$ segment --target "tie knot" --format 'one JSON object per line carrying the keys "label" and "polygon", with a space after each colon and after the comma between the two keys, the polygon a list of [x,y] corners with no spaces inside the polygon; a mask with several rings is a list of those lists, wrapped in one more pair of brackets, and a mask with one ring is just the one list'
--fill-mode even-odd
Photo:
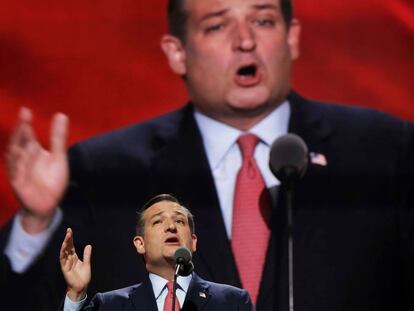
{"label": "tie knot", "polygon": [[237,143],[239,144],[241,151],[243,160],[253,158],[254,152],[256,146],[259,141],[259,139],[256,135],[252,134],[245,134],[238,137]]}
{"label": "tie knot", "polygon": [[169,293],[173,293],[173,283],[172,281],[168,281],[166,285]]}

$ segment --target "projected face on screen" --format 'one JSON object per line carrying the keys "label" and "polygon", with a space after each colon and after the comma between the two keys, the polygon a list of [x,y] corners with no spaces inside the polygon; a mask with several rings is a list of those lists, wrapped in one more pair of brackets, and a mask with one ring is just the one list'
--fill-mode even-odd
{"label": "projected face on screen", "polygon": [[278,0],[186,0],[187,25],[185,42],[171,36],[165,36],[162,41],[162,46],[169,60],[170,65],[176,73],[184,76],[190,96],[198,109],[214,118],[230,124],[239,121],[241,115],[260,118],[269,112],[286,97],[290,89],[291,62],[299,56],[299,38],[300,26],[298,21],[293,19],[289,28],[284,19]]}

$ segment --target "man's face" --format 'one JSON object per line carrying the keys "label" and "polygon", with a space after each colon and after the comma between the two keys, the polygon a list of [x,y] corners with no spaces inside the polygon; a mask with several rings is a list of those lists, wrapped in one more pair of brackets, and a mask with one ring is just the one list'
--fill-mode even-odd
{"label": "man's face", "polygon": [[197,236],[191,233],[186,210],[178,204],[170,201],[161,201],[148,208],[144,213],[145,226],[143,236],[135,236],[134,243],[139,254],[144,255],[148,270],[151,272],[153,267],[160,266],[165,266],[165,263],[172,263],[176,249],[180,247],[186,247],[193,253],[196,249]]}
{"label": "man's face", "polygon": [[212,117],[230,124],[236,119],[242,117],[262,117],[266,115],[285,99],[290,89],[291,62],[299,55],[298,47],[300,26],[297,20],[293,20],[289,30],[284,20],[278,0],[185,0],[185,6],[188,14],[186,42],[182,44],[178,39],[178,47],[174,49],[174,39],[169,36],[163,37],[162,46],[169,59],[170,65],[175,72],[185,77],[190,96],[197,108],[204,113]]}

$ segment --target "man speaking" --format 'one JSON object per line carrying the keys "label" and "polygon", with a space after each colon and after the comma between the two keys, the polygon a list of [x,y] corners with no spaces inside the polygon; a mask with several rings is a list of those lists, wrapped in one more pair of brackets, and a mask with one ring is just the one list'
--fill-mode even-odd
{"label": "man speaking", "polygon": [[143,256],[149,276],[142,283],[102,294],[97,294],[88,306],[84,306],[86,299],[86,290],[91,278],[90,258],[92,249],[90,245],[86,246],[84,250],[83,263],[77,256],[73,242],[73,232],[68,229],[60,251],[60,260],[61,268],[68,286],[68,290],[64,305],[64,311],[86,310],[120,310],[171,311],[174,303],[176,311],[183,310],[237,310],[252,311],[253,307],[248,293],[244,290],[221,284],[208,282],[198,277],[195,273],[178,277],[175,291],[173,290],[176,267],[176,263],[180,257],[176,258],[179,248],[184,248],[188,251],[188,255],[196,250],[197,239],[195,232],[193,216],[188,209],[184,207],[171,195],[162,194],[156,196],[146,203],[138,215],[137,222],[137,234],[133,240],[137,252]]}
{"label": "man speaking", "polygon": [[[295,310],[387,310],[413,306],[411,295],[414,282],[413,204],[414,190],[414,130],[411,124],[374,111],[328,104],[306,99],[291,90],[291,66],[299,56],[301,22],[292,16],[292,5],[290,0],[170,0],[168,4],[169,33],[162,37],[161,46],[173,71],[182,77],[191,101],[181,109],[154,119],[93,138],[72,147],[66,157],[67,118],[59,113],[55,118],[52,127],[50,151],[40,147],[31,128],[31,112],[23,109],[7,155],[11,183],[23,207],[12,224],[1,233],[5,251],[0,266],[4,272],[1,289],[15,304],[40,306],[43,310],[58,303],[65,286],[60,276],[56,254],[66,227],[72,227],[79,240],[76,245],[93,244],[95,257],[90,292],[124,287],[146,277],[146,270],[128,244],[118,241],[128,241],[134,236],[132,214],[149,197],[158,193],[172,193],[194,209],[200,239],[194,261],[200,276],[213,281],[246,288],[258,310],[286,310],[288,303],[286,218],[283,192],[278,190],[279,182],[271,173],[268,164],[270,146],[275,139],[289,131],[298,135],[308,144],[310,164],[306,175],[297,188],[293,217]],[[20,289],[29,294],[26,302],[18,299]],[[318,79],[317,73],[308,79]]]}

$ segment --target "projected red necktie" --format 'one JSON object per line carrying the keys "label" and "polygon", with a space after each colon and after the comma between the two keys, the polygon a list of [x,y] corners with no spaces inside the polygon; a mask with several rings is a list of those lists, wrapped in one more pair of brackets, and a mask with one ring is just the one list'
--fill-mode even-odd
{"label": "projected red necktie", "polygon": [[[173,282],[171,281],[170,280],[167,284],[168,293],[165,299],[164,306],[164,311],[170,311],[172,310],[173,298],[174,294],[173,287]],[[180,309],[180,308],[177,296],[175,302],[175,311],[179,311]]]}
{"label": "projected red necktie", "polygon": [[239,137],[238,142],[242,155],[242,165],[238,173],[235,187],[232,232],[232,247],[243,288],[248,291],[254,303],[256,303],[262,275],[270,232],[266,222],[270,212],[270,202],[263,178],[257,166],[254,156],[254,150],[259,140],[258,137],[252,134],[247,134]]}

